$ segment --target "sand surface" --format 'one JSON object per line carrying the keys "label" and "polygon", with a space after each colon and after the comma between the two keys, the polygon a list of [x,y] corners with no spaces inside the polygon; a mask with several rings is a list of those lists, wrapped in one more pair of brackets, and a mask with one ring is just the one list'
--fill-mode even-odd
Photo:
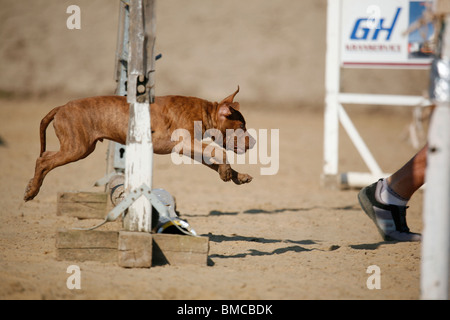
{"label": "sand surface", "polygon": [[[279,139],[270,151],[273,162],[235,165],[236,170],[250,174],[255,178],[250,184],[241,186],[222,182],[216,173],[201,165],[174,165],[169,156],[155,156],[153,184],[155,188],[164,188],[176,197],[179,212],[200,235],[210,237],[209,264],[202,267],[165,265],[147,269],[124,269],[113,263],[56,261],[55,232],[60,227],[89,226],[97,222],[56,216],[56,194],[65,191],[102,191],[92,184],[105,174],[107,143],[99,143],[95,152],[86,159],[54,170],[47,177],[40,193],[35,200],[25,203],[22,199],[25,186],[33,174],[35,161],[39,151],[38,123],[50,109],[77,97],[109,94],[114,91],[114,58],[119,1],[77,1],[82,11],[82,29],[69,31],[65,25],[68,15],[65,11],[71,1],[30,1],[2,0],[0,15],[0,97],[0,136],[4,143],[0,148],[0,299],[419,299],[420,243],[394,243],[382,241],[371,221],[362,213],[357,200],[357,190],[332,190],[321,187],[323,155],[323,121],[326,1],[233,1],[158,1],[158,29],[157,50],[164,55],[157,65],[157,95],[178,94],[196,96],[217,102],[241,86],[238,98],[249,128],[265,130],[269,137],[278,129]],[[349,113],[385,173],[395,171],[417,151],[405,140],[404,133],[412,118],[410,112],[388,108],[364,108],[348,107]],[[391,71],[382,77],[379,70],[363,73],[348,70],[343,76],[343,89],[385,93],[420,94],[428,82],[422,72],[411,72],[407,76]],[[368,171],[345,132],[341,130],[340,155],[340,171]],[[412,231],[422,231],[422,191],[411,200],[407,221]],[[69,290],[66,285],[68,265],[77,264],[81,269],[81,290]],[[381,290],[369,290],[365,283],[370,275],[365,271],[374,264],[381,269]],[[261,170],[275,164],[275,153],[279,156],[278,172],[272,175],[262,175]],[[50,125],[48,132],[48,150],[57,150],[58,143]],[[119,221],[105,226],[102,230],[122,228]]]}
{"label": "sand surface", "polygon": [[[321,187],[322,139],[322,113],[289,108],[274,110],[242,106],[250,128],[265,129],[279,129],[279,169],[276,175],[261,175],[260,170],[269,166],[261,163],[235,165],[235,169],[255,176],[251,184],[239,186],[221,181],[216,173],[201,165],[174,165],[169,156],[155,156],[154,188],[164,188],[176,197],[179,212],[200,235],[208,236],[210,240],[209,266],[199,267],[160,266],[149,269],[124,269],[116,265],[92,262],[56,261],[55,232],[60,227],[90,226],[99,221],[56,216],[56,193],[64,191],[103,191],[91,185],[105,173],[107,143],[99,143],[95,152],[86,159],[54,170],[47,177],[40,193],[35,200],[24,203],[22,197],[27,181],[33,174],[35,159],[39,151],[38,134],[39,120],[53,104],[49,101],[3,101],[0,113],[2,136],[7,144],[0,148],[2,163],[0,170],[2,205],[0,220],[0,297],[24,299],[100,299],[105,298],[158,299],[413,299],[419,298],[420,243],[384,243],[371,222],[360,209],[356,198],[357,190],[329,190]],[[370,117],[355,115],[355,121],[364,126],[369,137],[376,136],[376,140],[397,140],[397,147],[375,147],[374,153],[383,155],[381,163],[388,170],[394,170],[413,152],[412,148],[401,144],[398,127],[388,129],[388,125],[407,123],[403,116],[389,115],[375,114]],[[416,232],[422,228],[422,195],[420,191],[413,199],[408,214],[409,226]],[[342,155],[343,168],[365,169],[351,144],[343,138]],[[80,265],[82,273],[82,290],[70,290],[66,287],[67,267],[72,264]],[[366,269],[372,265],[380,266],[382,285],[381,290],[369,290],[366,285],[367,278]],[[58,148],[57,139],[49,128],[49,151]],[[121,223],[115,222],[101,229],[121,229]],[[378,125],[387,129],[376,135]]]}

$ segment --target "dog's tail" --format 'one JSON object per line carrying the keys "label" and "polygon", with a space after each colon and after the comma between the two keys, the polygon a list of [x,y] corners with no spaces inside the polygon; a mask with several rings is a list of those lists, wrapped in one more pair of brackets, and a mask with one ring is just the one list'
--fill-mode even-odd
{"label": "dog's tail", "polygon": [[60,107],[57,107],[53,109],[41,120],[40,127],[40,146],[41,144],[40,157],[46,150],[46,130],[49,124],[54,118]]}

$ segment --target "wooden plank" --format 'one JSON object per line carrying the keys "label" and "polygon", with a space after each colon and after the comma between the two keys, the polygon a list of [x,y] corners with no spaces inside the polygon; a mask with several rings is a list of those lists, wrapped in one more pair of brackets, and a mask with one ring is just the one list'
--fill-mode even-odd
{"label": "wooden plank", "polygon": [[207,264],[207,260],[209,249],[209,237],[196,237],[184,235],[166,234],[153,234],[153,264],[156,265],[168,264],[173,265],[195,265],[204,266]]}
{"label": "wooden plank", "polygon": [[81,262],[90,261],[94,261],[106,263],[117,263],[117,249],[103,249],[99,248],[93,249],[85,249],[87,248],[79,249],[61,248],[57,250],[56,255],[56,259],[60,261],[74,261]]}
{"label": "wooden plank", "polygon": [[206,266],[209,250],[209,237],[196,237],[184,235],[166,234],[152,234],[144,232],[114,231],[102,231],[94,230],[90,231],[78,230],[66,230],[62,229],[57,232],[56,242],[57,254],[57,260],[81,261],[96,261],[108,263],[118,263],[120,267],[133,268],[148,268],[154,265],[161,265],[168,264],[176,266],[189,265]]}
{"label": "wooden plank", "polygon": [[84,261],[90,261],[109,262],[113,263],[117,262],[118,231],[102,231],[94,230],[90,231],[78,230],[67,230],[61,229],[57,231],[56,240],[57,260]]}
{"label": "wooden plank", "polygon": [[68,248],[75,249],[73,248],[81,249],[86,248],[91,249],[100,248],[117,249],[118,243],[118,231],[110,231],[88,230],[90,231],[82,230],[67,230],[61,229],[57,231],[56,244],[56,248]]}
{"label": "wooden plank", "polygon": [[108,195],[104,192],[61,192],[57,194],[57,215],[75,217],[82,219],[102,219],[106,216],[107,210]]}
{"label": "wooden plank", "polygon": [[155,93],[155,54],[154,50],[156,41],[156,27],[155,0],[146,0],[144,3],[144,7],[145,23],[144,30],[147,48],[145,48],[147,52],[146,53],[145,69],[147,80],[145,91],[146,91],[146,98],[148,98],[150,104],[154,103]]}
{"label": "wooden plank", "polygon": [[127,268],[148,268],[152,266],[152,234],[145,232],[141,232],[119,231],[118,258],[118,262],[119,266]]}
{"label": "wooden plank", "polygon": [[145,75],[144,60],[144,23],[143,0],[131,0],[129,10],[129,44],[128,67],[127,101],[130,103],[136,102],[136,98],[137,82],[139,75]]}
{"label": "wooden plank", "polygon": [[125,32],[128,32],[126,22],[128,13],[127,10],[127,5],[122,1],[120,2],[119,17],[119,23],[117,36],[116,49],[116,55],[115,74],[115,78],[116,82],[120,81],[122,65],[121,60],[124,54],[124,47],[123,45],[125,37]]}

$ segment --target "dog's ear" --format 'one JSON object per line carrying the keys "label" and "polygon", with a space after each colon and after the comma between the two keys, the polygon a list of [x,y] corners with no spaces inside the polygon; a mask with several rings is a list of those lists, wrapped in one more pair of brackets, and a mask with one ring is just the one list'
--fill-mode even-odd
{"label": "dog's ear", "polygon": [[219,118],[225,118],[231,115],[232,113],[229,106],[226,104],[222,104],[219,106],[218,113]]}
{"label": "dog's ear", "polygon": [[227,97],[220,102],[220,105],[227,103],[233,103],[234,98],[239,91],[239,85],[237,89],[233,94],[232,94]]}

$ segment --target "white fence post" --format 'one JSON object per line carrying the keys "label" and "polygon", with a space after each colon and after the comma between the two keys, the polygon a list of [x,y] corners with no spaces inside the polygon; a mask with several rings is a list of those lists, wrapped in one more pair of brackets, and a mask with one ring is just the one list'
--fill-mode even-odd
{"label": "white fence post", "polygon": [[[152,185],[153,153],[153,147],[151,134],[150,105],[153,100],[153,80],[155,28],[154,0],[130,0],[130,7],[129,48],[128,69],[127,100],[130,104],[130,114],[125,163],[125,187],[128,194],[133,190],[137,190],[144,184],[151,189]],[[152,208],[150,201],[145,197],[141,196],[128,208],[128,212],[124,219],[124,228],[129,231],[151,232]]]}
{"label": "white fence post", "polygon": [[436,57],[432,65],[431,76],[430,96],[436,105],[430,124],[428,139],[428,146],[426,180],[427,186],[424,201],[424,226],[422,247],[421,294],[421,299],[448,299],[449,261],[450,239],[450,26],[450,0],[440,0],[435,3],[436,14],[442,14],[440,22],[442,22],[437,45],[441,52],[436,52]]}

